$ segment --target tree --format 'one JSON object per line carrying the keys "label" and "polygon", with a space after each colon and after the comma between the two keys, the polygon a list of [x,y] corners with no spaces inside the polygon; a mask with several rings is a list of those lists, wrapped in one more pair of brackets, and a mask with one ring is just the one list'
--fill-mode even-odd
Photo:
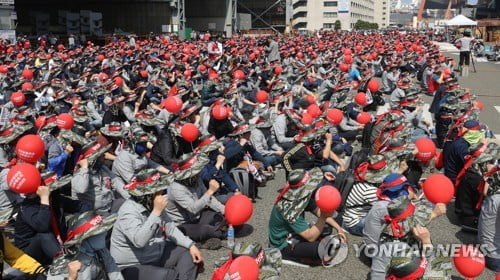
{"label": "tree", "polygon": [[355,24],[354,29],[359,30],[365,30],[378,29],[378,24],[376,23],[372,23],[361,20],[358,20]]}
{"label": "tree", "polygon": [[336,20],[334,24],[334,30],[337,31],[341,29],[341,24],[340,20]]}

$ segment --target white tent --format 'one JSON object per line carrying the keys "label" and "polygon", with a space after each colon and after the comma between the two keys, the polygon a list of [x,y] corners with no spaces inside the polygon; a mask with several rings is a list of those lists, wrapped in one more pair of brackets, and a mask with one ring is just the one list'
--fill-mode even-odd
{"label": "white tent", "polygon": [[476,26],[477,24],[477,22],[470,19],[462,15],[459,15],[450,20],[445,24],[448,26]]}

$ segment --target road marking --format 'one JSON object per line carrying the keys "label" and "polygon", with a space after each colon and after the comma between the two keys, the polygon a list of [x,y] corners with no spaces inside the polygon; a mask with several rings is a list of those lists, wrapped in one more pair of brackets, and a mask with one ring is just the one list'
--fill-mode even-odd
{"label": "road marking", "polygon": [[497,111],[500,115],[500,106],[494,106],[494,107]]}

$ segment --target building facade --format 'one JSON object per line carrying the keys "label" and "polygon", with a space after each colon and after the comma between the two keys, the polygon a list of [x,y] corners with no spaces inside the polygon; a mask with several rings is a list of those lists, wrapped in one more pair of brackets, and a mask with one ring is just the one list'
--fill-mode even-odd
{"label": "building facade", "polygon": [[292,22],[293,29],[312,31],[322,29],[333,29],[337,20],[341,22],[341,30],[352,30],[357,21],[361,20],[372,23],[378,23],[380,28],[388,27],[390,16],[390,0],[292,0],[293,11]]}
{"label": "building facade", "polygon": [[378,0],[374,2],[374,22],[378,24],[379,28],[385,28],[389,27],[390,21],[391,8],[391,4],[389,0]]}

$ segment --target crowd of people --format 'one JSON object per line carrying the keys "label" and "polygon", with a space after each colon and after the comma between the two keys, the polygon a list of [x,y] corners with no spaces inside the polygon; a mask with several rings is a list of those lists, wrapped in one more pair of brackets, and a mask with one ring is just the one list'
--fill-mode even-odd
{"label": "crowd of people", "polygon": [[[361,261],[371,266],[370,279],[419,279],[429,275],[447,280],[451,272],[451,260],[444,261],[434,256],[429,222],[446,213],[446,202],[426,200],[421,183],[432,174],[443,174],[455,189],[455,208],[464,230],[477,233],[480,243],[487,245],[486,266],[493,271],[500,271],[499,215],[500,207],[499,147],[478,119],[482,105],[471,91],[461,87],[453,70],[454,60],[443,55],[426,32],[321,32],[313,36],[234,37],[226,38],[205,36],[197,40],[180,41],[174,38],[116,40],[102,47],[91,43],[69,46],[45,44],[37,47],[24,44],[0,46],[1,111],[0,116],[0,204],[3,260],[17,270],[15,279],[196,279],[199,272],[213,273],[214,268],[203,268],[204,257],[200,249],[219,250],[239,227],[227,223],[225,205],[234,195],[243,194],[253,200],[257,212],[260,206],[258,189],[268,184],[280,191],[270,213],[259,213],[269,217],[268,240],[233,244],[229,259],[222,260],[211,279],[235,279],[239,271],[231,266],[241,256],[253,257],[259,266],[259,279],[278,279],[283,265],[333,267],[345,259],[350,234],[363,237]],[[335,211],[317,206],[321,186],[336,186],[343,200]],[[369,255],[370,248],[420,248],[412,255]],[[432,99],[432,120],[423,119],[424,98]],[[286,186],[272,186],[276,172],[286,173]],[[308,211],[318,218],[309,220]]]}

